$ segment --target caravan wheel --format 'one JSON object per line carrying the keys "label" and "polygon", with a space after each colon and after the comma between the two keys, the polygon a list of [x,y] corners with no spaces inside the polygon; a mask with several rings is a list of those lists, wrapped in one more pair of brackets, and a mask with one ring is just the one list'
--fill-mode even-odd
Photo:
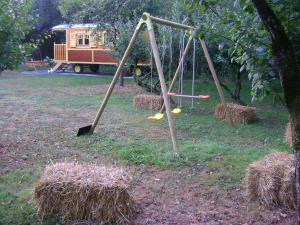
{"label": "caravan wheel", "polygon": [[90,72],[97,73],[99,69],[99,65],[95,64],[93,64],[89,66],[89,69],[92,71]]}
{"label": "caravan wheel", "polygon": [[83,71],[83,65],[77,64],[75,64],[73,68],[74,72],[77,73],[82,73]]}

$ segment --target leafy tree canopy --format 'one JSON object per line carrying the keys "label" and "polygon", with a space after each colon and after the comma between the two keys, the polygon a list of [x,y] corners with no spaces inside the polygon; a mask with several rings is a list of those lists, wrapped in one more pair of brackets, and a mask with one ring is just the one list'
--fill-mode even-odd
{"label": "leafy tree canopy", "polygon": [[[261,99],[271,92],[278,92],[281,88],[279,82],[279,78],[271,51],[271,41],[268,34],[250,0],[237,0],[233,1],[229,0],[221,1],[210,0],[206,1],[182,1],[194,22],[197,26],[201,27],[202,34],[209,36],[208,40],[219,47],[217,54],[221,57],[229,58],[230,62],[238,64],[241,72],[245,71],[252,82],[252,93],[253,99]],[[300,2],[291,0],[274,0],[269,2],[281,21],[294,45],[295,50],[300,48],[299,34],[300,14],[298,9],[300,8]],[[299,59],[300,55],[299,50],[296,53]]]}
{"label": "leafy tree canopy", "polygon": [[0,0],[0,6],[1,4],[0,13],[0,74],[3,70],[10,69],[15,69],[23,60],[27,53],[30,48],[30,44],[25,42],[27,34],[32,28],[34,22],[34,18],[29,15],[31,8],[31,1],[27,0],[19,1],[21,0]]}

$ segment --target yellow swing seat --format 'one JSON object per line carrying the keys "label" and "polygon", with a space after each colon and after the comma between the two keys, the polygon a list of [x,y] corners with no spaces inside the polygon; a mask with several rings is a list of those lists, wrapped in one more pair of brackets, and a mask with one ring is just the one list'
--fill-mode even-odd
{"label": "yellow swing seat", "polygon": [[150,116],[149,115],[148,120],[153,121],[159,121],[163,119],[164,118],[164,114],[160,113],[155,114],[154,116]]}
{"label": "yellow swing seat", "polygon": [[181,113],[181,109],[180,108],[176,108],[172,110],[171,113],[171,114],[175,116],[180,114]]}

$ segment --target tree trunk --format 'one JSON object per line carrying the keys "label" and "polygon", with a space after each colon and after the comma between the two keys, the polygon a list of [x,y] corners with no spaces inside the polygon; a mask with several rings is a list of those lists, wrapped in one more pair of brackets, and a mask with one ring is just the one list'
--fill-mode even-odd
{"label": "tree trunk", "polygon": [[231,98],[236,102],[241,105],[246,106],[247,104],[241,100],[240,93],[240,92],[242,88],[242,82],[241,75],[242,75],[239,69],[236,75],[235,86],[234,91],[230,90],[230,88],[226,85],[219,79],[220,84],[224,89],[226,91],[230,94]]}
{"label": "tree trunk", "polygon": [[242,80],[241,78],[242,74],[238,69],[237,73],[235,85],[234,96],[234,100],[235,98],[238,102],[242,103],[241,99],[240,98],[240,92],[242,88]]}
{"label": "tree trunk", "polygon": [[119,86],[123,87],[124,85],[124,80],[125,72],[123,71],[120,76],[119,85]]}
{"label": "tree trunk", "polygon": [[293,147],[295,152],[296,168],[296,180],[297,202],[297,213],[298,225],[300,225],[300,76],[299,67],[297,63],[295,54],[291,43],[282,25],[268,4],[265,0],[252,0],[253,3],[260,17],[266,28],[269,32],[271,37],[273,54],[276,62],[277,69],[279,73],[281,84],[284,91],[284,95],[291,125],[292,133]]}

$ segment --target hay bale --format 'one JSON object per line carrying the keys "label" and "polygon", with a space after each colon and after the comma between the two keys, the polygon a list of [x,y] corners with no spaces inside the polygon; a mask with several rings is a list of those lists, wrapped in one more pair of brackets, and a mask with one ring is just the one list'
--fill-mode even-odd
{"label": "hay bale", "polygon": [[233,124],[241,123],[244,124],[252,123],[256,121],[257,119],[256,112],[256,108],[252,107],[249,107],[231,103],[221,103],[216,106],[215,112],[215,116],[217,119],[224,120]]}
{"label": "hay bale", "polygon": [[292,185],[292,182],[295,181],[295,174],[290,171],[295,171],[294,160],[294,155],[286,153],[281,153],[277,152],[266,156],[262,160],[256,161],[250,164],[246,172],[244,183],[246,193],[246,197],[250,200],[259,200],[263,205],[268,206],[274,206],[281,205],[290,208],[294,209],[296,202],[296,198],[294,198],[295,186]]}
{"label": "hay bale", "polygon": [[145,109],[150,109],[157,110],[161,109],[163,103],[163,99],[161,96],[155,95],[150,95],[143,94],[139,95],[136,95],[133,100],[133,103],[134,107]]}
{"label": "hay bale", "polygon": [[290,121],[288,124],[287,122],[285,133],[285,141],[291,148],[293,144],[292,141],[292,137],[291,126]]}
{"label": "hay bale", "polygon": [[87,220],[105,223],[130,224],[130,220],[135,216],[134,202],[128,191],[131,179],[123,170],[116,168],[108,168],[104,166],[88,165],[82,165],[75,163],[59,163],[45,167],[45,171],[37,185],[35,186],[33,199],[37,203],[38,209],[38,215],[42,218],[46,215],[56,214],[64,221],[69,220]]}
{"label": "hay bale", "polygon": [[279,194],[279,199],[283,206],[284,206],[291,209],[296,209],[296,185],[295,167],[289,167],[284,173],[282,180],[282,185]]}

